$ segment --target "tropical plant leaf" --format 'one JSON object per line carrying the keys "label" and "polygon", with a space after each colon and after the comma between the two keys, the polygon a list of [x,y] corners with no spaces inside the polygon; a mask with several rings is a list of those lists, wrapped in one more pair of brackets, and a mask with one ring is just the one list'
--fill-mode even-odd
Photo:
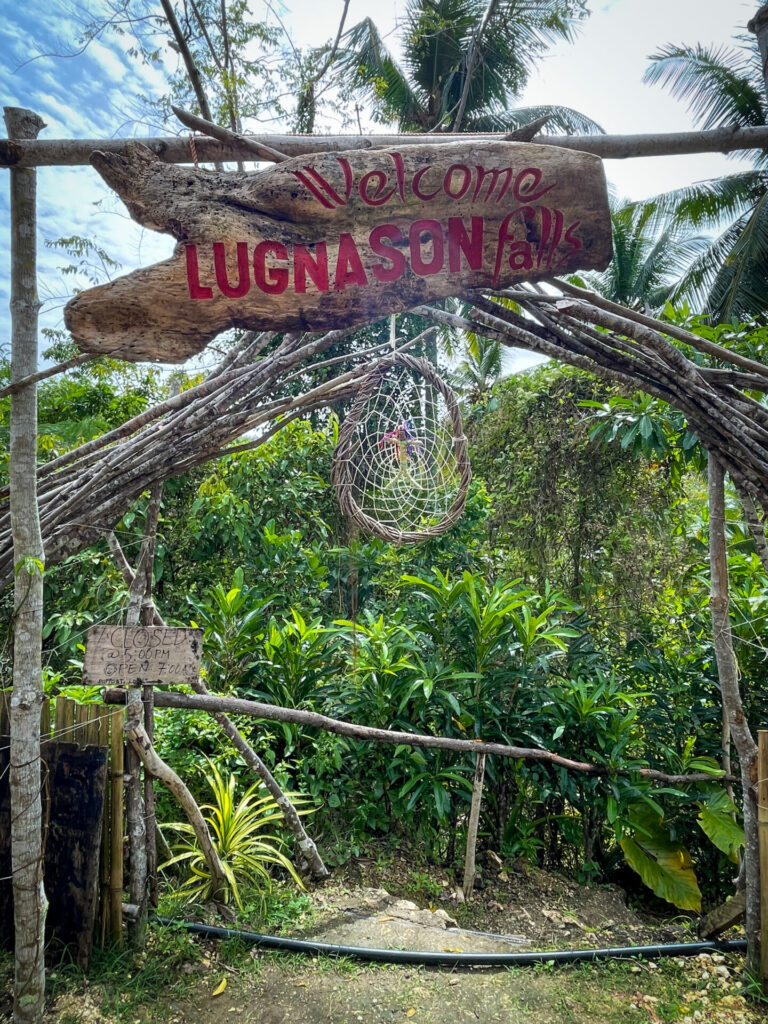
{"label": "tropical plant leaf", "polygon": [[668,44],[651,56],[652,63],[644,75],[644,81],[669,87],[674,97],[688,101],[688,106],[702,129],[707,130],[723,126],[744,127],[764,125],[766,115],[762,84],[755,75],[755,68],[759,66],[757,41],[754,37],[747,45],[739,48],[728,47],[680,46]]}
{"label": "tropical plant leaf", "polygon": [[663,826],[661,817],[648,806],[633,808],[629,816],[636,827],[635,837],[625,836],[620,842],[626,861],[640,876],[643,881],[656,895],[681,909],[699,911],[701,907],[701,896],[688,849],[673,840]]}
{"label": "tropical plant leaf", "polygon": [[706,803],[700,805],[700,811],[698,817],[698,824],[715,846],[728,856],[731,861],[738,862],[738,849],[744,845],[744,832],[733,816],[736,811],[735,805],[728,795],[723,789],[712,795]]}

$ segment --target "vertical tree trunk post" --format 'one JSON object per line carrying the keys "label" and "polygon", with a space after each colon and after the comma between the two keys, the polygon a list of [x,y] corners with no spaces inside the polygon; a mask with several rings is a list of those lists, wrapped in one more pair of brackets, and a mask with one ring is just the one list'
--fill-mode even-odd
{"label": "vertical tree trunk post", "polygon": [[[150,499],[147,511],[140,563],[145,566],[144,587],[140,616],[141,625],[151,626],[155,618],[155,609],[152,596],[154,557],[157,529],[163,486],[161,482],[153,485],[150,492]],[[154,907],[158,907],[157,857],[155,799],[152,775],[145,770],[144,787],[146,861],[149,900]],[[154,691],[152,685],[145,685],[143,689],[144,725],[150,741],[154,742]],[[179,393],[179,381],[175,378],[169,398]]]}
{"label": "vertical tree trunk post", "polygon": [[758,972],[760,960],[760,885],[758,829],[755,785],[757,781],[757,747],[746,720],[739,688],[738,667],[733,647],[729,613],[729,593],[725,525],[724,469],[710,451],[708,461],[709,499],[709,538],[711,583],[710,606],[713,629],[713,638],[720,688],[731,737],[738,753],[743,793],[743,812],[745,837],[746,933],[748,945],[748,965],[753,974]]}
{"label": "vertical tree trunk post", "polygon": [[[39,728],[43,695],[41,667],[44,553],[37,502],[37,385],[31,382],[11,395],[10,426],[10,512],[15,572],[14,613],[13,689],[10,710],[10,756],[11,836],[15,941],[15,958],[13,1024],[35,1024],[42,1020],[45,991],[44,956],[44,931],[47,903],[43,885],[41,777]],[[11,247],[11,384],[37,372],[39,302],[36,279],[36,172],[32,169],[13,168],[10,173]],[[45,124],[38,115],[28,109],[5,107],[5,121],[10,139],[35,139]]]}
{"label": "vertical tree trunk post", "polygon": [[[130,742],[125,751],[126,780],[125,799],[130,871],[129,882],[129,902],[138,908],[135,917],[126,918],[130,944],[137,948],[143,947],[146,940],[146,929],[148,913],[146,825],[141,773],[142,761]],[[135,626],[139,624],[146,580],[145,569],[145,547],[142,541],[142,550],[133,585],[130,592],[128,610],[126,616],[126,626]],[[128,686],[124,724],[124,733],[127,739],[137,727],[143,727],[143,709],[141,688],[138,680]]]}
{"label": "vertical tree trunk post", "polygon": [[760,869],[760,909],[761,915],[760,938],[760,973],[763,992],[768,995],[768,730],[759,730],[758,735],[758,782],[757,791]]}
{"label": "vertical tree trunk post", "polygon": [[476,847],[483,788],[486,755],[480,752],[477,756],[467,837],[463,887],[464,900],[469,900],[473,891],[476,873],[475,867]]}

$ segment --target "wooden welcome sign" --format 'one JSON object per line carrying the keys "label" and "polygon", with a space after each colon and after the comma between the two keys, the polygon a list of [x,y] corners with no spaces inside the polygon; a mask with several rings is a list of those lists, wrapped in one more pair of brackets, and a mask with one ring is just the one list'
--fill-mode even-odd
{"label": "wooden welcome sign", "polygon": [[321,330],[353,326],[441,297],[459,296],[477,287],[501,288],[521,279],[536,279],[580,269],[604,269],[611,258],[611,228],[601,159],[588,154],[535,144],[491,142],[410,145],[397,149],[366,150],[293,158],[263,172],[225,174],[167,165],[137,143],[124,155],[95,152],[91,161],[141,225],[173,234],[179,242],[171,259],[78,294],[65,308],[65,323],[83,351],[135,360],[184,361],[225,328]]}

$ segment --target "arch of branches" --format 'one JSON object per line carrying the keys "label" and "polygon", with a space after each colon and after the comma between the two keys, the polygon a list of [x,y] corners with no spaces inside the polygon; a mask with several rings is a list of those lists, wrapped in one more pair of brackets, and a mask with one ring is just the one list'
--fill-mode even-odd
{"label": "arch of branches", "polygon": [[[360,381],[390,345],[326,359],[325,352],[353,334],[353,329],[316,334],[247,333],[201,383],[147,410],[112,431],[39,467],[38,495],[47,566],[51,566],[105,536],[142,492],[152,485],[216,458],[259,446],[287,422],[351,397]],[[767,554],[761,519],[768,511],[768,410],[753,394],[768,392],[768,367],[682,329],[621,306],[566,282],[553,280],[548,288],[526,287],[469,295],[461,315],[437,306],[416,306],[411,312],[423,318],[425,332],[437,323],[472,332],[585,369],[668,402],[684,414],[691,429],[728,472],[743,501],[761,554]],[[12,579],[13,559],[9,512],[0,515],[0,581],[4,586]],[[705,355],[710,365],[699,365],[694,354]]]}
{"label": "arch of branches", "polygon": [[[149,488],[155,493],[163,481],[212,460],[257,447],[289,421],[350,398],[389,344],[333,356],[358,328],[315,334],[245,333],[202,382],[141,413],[121,426],[38,468],[37,497],[47,568],[105,537],[120,555],[112,530],[134,500]],[[768,568],[764,523],[768,510],[768,409],[754,396],[768,394],[768,367],[679,328],[614,304],[564,281],[552,280],[541,286],[522,286],[498,292],[483,290],[464,295],[461,313],[449,311],[442,304],[416,306],[410,313],[423,319],[425,333],[439,324],[474,333],[597,373],[613,382],[643,390],[679,409],[710,455],[711,496],[722,492],[722,470],[729,474],[740,495],[758,552]],[[727,723],[738,749],[744,795],[748,934],[756,936],[759,930],[759,885],[755,799],[756,747],[744,717],[728,628],[727,571],[723,551],[712,556],[714,637]],[[32,141],[0,142],[0,163],[11,166],[74,162],[59,148]],[[0,491],[0,583],[7,586],[15,572],[8,488]],[[2,393],[20,392],[51,370],[17,379]],[[507,756],[555,756],[539,751],[514,751]],[[731,137],[719,141],[717,148],[735,148]],[[221,143],[227,153],[238,140]],[[86,156],[97,144],[83,143]],[[711,521],[722,515],[711,505]],[[402,346],[411,347],[423,334]],[[762,136],[751,145],[766,144]]]}

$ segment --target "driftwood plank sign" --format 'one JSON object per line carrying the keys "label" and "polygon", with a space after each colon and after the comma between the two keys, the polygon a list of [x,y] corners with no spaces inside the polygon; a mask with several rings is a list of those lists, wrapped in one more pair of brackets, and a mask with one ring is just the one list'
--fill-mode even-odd
{"label": "driftwood plank sign", "polygon": [[78,294],[66,307],[64,321],[82,350],[134,360],[183,361],[225,328],[325,330],[353,326],[433,299],[583,269],[606,267],[611,257],[611,232],[604,173],[600,159],[589,154],[535,144],[491,142],[414,145],[396,149],[350,151],[294,158],[263,172],[225,174],[167,165],[137,143],[123,155],[94,152],[92,162],[140,224],[175,235],[179,242],[171,259]]}
{"label": "driftwood plank sign", "polygon": [[202,633],[199,629],[163,627],[124,627],[101,625],[92,627],[88,631],[83,671],[83,684],[100,686],[135,682],[192,683],[197,682],[202,648]]}

